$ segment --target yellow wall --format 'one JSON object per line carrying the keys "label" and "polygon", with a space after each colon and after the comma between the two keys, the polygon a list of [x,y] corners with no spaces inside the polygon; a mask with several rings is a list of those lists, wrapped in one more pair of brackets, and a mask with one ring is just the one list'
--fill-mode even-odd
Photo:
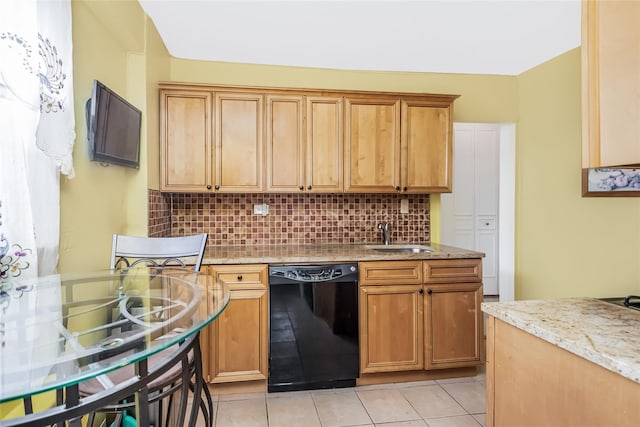
{"label": "yellow wall", "polygon": [[[167,79],[169,75],[169,56],[152,23],[146,16],[137,1],[101,2],[72,0],[74,60],[74,85],[76,132],[76,142],[73,156],[76,175],[73,179],[61,178],[61,231],[59,272],[108,268],[112,233],[147,235],[147,188],[157,184],[157,167],[150,159],[158,159],[158,107],[157,94],[149,94],[149,87],[155,87],[158,81]],[[91,96],[93,79],[99,80],[135,105],[143,111],[141,165],[139,170],[115,166],[104,167],[89,160],[84,102]],[[147,138],[155,142],[147,144]]]}
{"label": "yellow wall", "polygon": [[598,297],[622,295],[640,291],[640,200],[636,198],[581,198],[581,132],[580,49],[575,49],[518,76],[518,109],[516,163],[516,299],[576,296],[591,296]]}

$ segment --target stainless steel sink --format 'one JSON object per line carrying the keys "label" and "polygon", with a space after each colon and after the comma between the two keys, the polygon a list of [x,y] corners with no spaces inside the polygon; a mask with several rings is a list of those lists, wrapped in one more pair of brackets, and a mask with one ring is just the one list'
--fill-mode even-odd
{"label": "stainless steel sink", "polygon": [[423,245],[403,244],[392,244],[390,245],[367,245],[366,248],[369,249],[384,253],[418,253],[433,252],[436,250],[431,247]]}

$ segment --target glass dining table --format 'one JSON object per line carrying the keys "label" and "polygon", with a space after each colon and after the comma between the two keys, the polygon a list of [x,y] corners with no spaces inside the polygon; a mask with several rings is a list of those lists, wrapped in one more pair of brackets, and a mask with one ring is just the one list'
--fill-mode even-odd
{"label": "glass dining table", "polygon": [[[184,269],[139,267],[127,269],[67,275],[57,275],[0,283],[0,408],[10,402],[21,401],[25,412],[13,417],[0,413],[0,426],[41,426],[64,422],[71,426],[80,426],[82,417],[125,399],[133,400],[136,425],[150,425],[150,384],[159,382],[175,366],[188,360],[195,369],[184,385],[183,392],[188,394],[190,386],[193,394],[192,409],[189,424],[194,424],[201,401],[201,392],[206,385],[203,378],[199,338],[200,331],[220,314],[229,303],[229,290],[211,276]],[[55,402],[43,410],[33,411],[32,398],[44,392],[55,394]],[[128,367],[134,367],[131,376],[114,383],[114,372],[123,372]],[[97,391],[85,392],[89,383],[102,385]]]}

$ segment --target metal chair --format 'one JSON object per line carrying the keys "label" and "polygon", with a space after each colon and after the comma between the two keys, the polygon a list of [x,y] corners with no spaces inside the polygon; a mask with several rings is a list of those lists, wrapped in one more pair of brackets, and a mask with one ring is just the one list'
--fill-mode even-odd
{"label": "metal chair", "polygon": [[[204,234],[180,237],[154,238],[129,236],[113,234],[110,268],[126,271],[139,265],[163,269],[187,268],[189,265],[194,271],[199,271],[202,263],[208,235]],[[158,403],[158,422],[154,425],[158,427],[163,426],[163,400],[168,400],[164,425],[169,423],[174,393],[179,390],[183,391],[178,409],[178,424],[182,426],[186,412],[187,400],[184,385],[193,393],[201,392],[194,385],[192,378],[201,367],[200,349],[197,344],[172,366],[161,368],[166,370],[155,380],[148,385],[149,395],[149,403]],[[92,380],[80,384],[80,393],[86,396],[101,392],[109,383],[118,384],[134,375],[133,367],[128,366],[108,374],[106,381]],[[198,410],[202,412],[206,426],[213,426],[213,404],[209,388],[205,385],[202,389],[205,399],[201,400],[198,408],[192,408],[189,425],[195,425]],[[103,407],[97,412],[117,414],[113,425],[119,425],[124,422],[126,411],[134,407],[133,399],[126,399],[118,403]],[[176,351],[175,346],[149,358],[149,370],[153,371],[155,365],[160,365],[165,352]],[[87,425],[92,426],[94,422],[95,412],[89,416]]]}
{"label": "metal chair", "polygon": [[190,258],[196,257],[192,268],[196,271],[200,270],[208,235],[204,233],[190,236],[154,238],[119,235],[113,235],[110,269],[130,267],[140,263],[157,267],[163,267],[176,266],[185,268]]}

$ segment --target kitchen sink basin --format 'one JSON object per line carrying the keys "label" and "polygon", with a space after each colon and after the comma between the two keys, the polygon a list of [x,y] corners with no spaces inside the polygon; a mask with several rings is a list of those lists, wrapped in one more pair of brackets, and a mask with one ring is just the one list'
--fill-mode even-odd
{"label": "kitchen sink basin", "polygon": [[387,253],[418,253],[433,252],[436,250],[428,246],[423,245],[403,244],[392,244],[390,245],[368,245],[367,248],[380,252]]}

